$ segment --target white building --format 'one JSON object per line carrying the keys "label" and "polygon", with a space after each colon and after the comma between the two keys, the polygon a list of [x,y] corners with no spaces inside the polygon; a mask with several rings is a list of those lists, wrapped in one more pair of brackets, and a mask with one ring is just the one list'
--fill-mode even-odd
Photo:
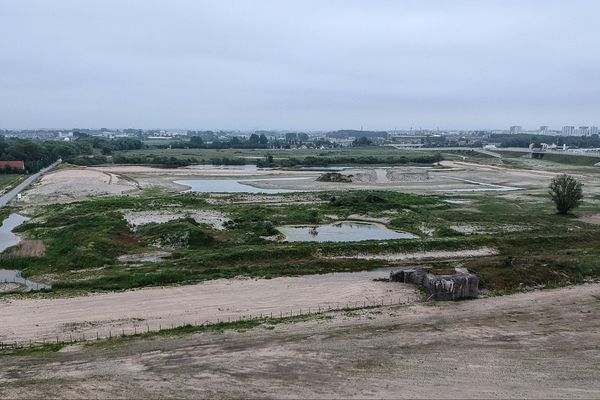
{"label": "white building", "polygon": [[521,133],[522,129],[522,127],[520,126],[511,126],[510,129],[510,134],[517,134]]}
{"label": "white building", "polygon": [[591,126],[589,129],[589,135],[597,135],[598,133],[598,127],[596,126]]}
{"label": "white building", "polygon": [[589,127],[587,126],[581,126],[574,132],[575,136],[587,136],[589,133]]}
{"label": "white building", "polygon": [[563,126],[562,131],[562,135],[565,136],[571,136],[574,134],[575,128],[574,126]]}

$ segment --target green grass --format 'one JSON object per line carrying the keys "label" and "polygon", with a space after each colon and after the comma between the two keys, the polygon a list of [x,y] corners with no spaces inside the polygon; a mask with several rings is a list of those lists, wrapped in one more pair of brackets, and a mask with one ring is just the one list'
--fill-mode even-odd
{"label": "green grass", "polygon": [[[496,195],[483,194],[471,197],[472,205],[450,205],[438,196],[419,196],[395,192],[368,191],[317,193],[322,203],[273,205],[245,204],[209,205],[206,194],[167,194],[153,189],[138,197],[108,197],[73,203],[47,206],[41,216],[24,224],[16,229],[25,236],[43,240],[47,249],[44,257],[30,258],[2,257],[0,261],[4,267],[22,269],[24,276],[33,277],[51,274],[54,278],[53,291],[44,295],[79,293],[88,291],[117,290],[156,285],[189,283],[240,276],[268,278],[389,267],[391,262],[380,260],[341,259],[330,257],[366,253],[401,253],[418,251],[472,249],[486,246],[498,249],[501,255],[478,260],[464,260],[464,264],[473,269],[481,276],[482,287],[492,290],[507,290],[525,285],[579,282],[587,276],[600,276],[600,234],[599,227],[585,224],[574,218],[555,215],[551,202],[534,196],[530,201],[512,202]],[[312,224],[329,222],[332,214],[339,220],[348,219],[351,213],[390,218],[390,227],[420,235],[419,239],[344,243],[324,242],[285,243],[269,241],[261,237],[277,234],[276,226],[291,224]],[[122,216],[124,210],[213,209],[228,214],[232,221],[223,232],[184,218],[163,224],[149,224],[132,233]],[[158,247],[168,247],[171,255],[162,262],[125,265],[116,260],[121,255],[155,251]],[[465,224],[478,227],[482,233],[470,235],[460,234],[452,227]],[[598,205],[585,202],[579,212],[586,213],[598,212]],[[419,228],[424,225],[435,230],[431,237],[422,234]],[[298,194],[280,194],[281,200]],[[509,256],[511,268],[504,268]],[[511,231],[514,226],[527,229]]]}
{"label": "green grass", "polygon": [[[545,153],[542,159],[535,159],[535,161],[542,162],[546,161],[547,162],[577,166],[592,166],[595,164],[600,162],[600,158],[588,156],[579,156],[570,154],[550,153]],[[495,150],[493,151],[500,154],[505,158],[512,159],[528,159],[528,153],[507,151]]]}
{"label": "green grass", "polygon": [[0,356],[25,356],[57,352],[63,348],[64,348],[65,344],[61,343],[56,343],[52,344],[41,344],[43,345],[36,344],[31,346],[15,348],[16,347],[8,347],[0,349]]}
{"label": "green grass", "polygon": [[7,192],[27,177],[27,175],[23,174],[0,174],[0,192]]}
{"label": "green grass", "polygon": [[400,150],[389,146],[370,146],[368,147],[347,147],[332,149],[226,149],[149,149],[135,150],[119,152],[119,154],[148,157],[149,156],[174,157],[178,159],[186,159],[193,158],[197,159],[199,163],[209,163],[213,159],[243,159],[249,164],[264,159],[267,154],[271,154],[275,160],[302,159],[309,157],[339,158],[356,157],[405,157],[409,158],[417,156],[432,156],[438,152],[433,151],[429,152],[423,151]]}
{"label": "green grass", "polygon": [[592,166],[597,163],[600,163],[600,158],[597,157],[579,156],[564,154],[550,154],[546,153],[542,160],[563,164],[567,164],[581,166]]}

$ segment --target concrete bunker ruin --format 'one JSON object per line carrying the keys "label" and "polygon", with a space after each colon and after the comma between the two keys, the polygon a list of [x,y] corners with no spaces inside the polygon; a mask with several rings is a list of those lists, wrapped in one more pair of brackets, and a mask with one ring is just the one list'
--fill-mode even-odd
{"label": "concrete bunker ruin", "polygon": [[472,274],[465,268],[455,267],[454,273],[444,274],[435,274],[423,268],[413,268],[390,272],[390,281],[415,284],[424,287],[427,291],[429,295],[428,299],[440,301],[445,301],[466,298],[477,298],[479,293],[478,288],[479,281],[476,275]]}

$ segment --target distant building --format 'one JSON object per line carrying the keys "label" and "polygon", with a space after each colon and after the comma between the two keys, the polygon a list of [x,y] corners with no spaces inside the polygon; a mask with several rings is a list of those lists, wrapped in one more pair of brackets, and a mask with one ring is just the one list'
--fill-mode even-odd
{"label": "distant building", "polygon": [[585,136],[589,135],[589,127],[587,126],[580,126],[575,132],[575,136]]}
{"label": "distant building", "polygon": [[67,138],[73,138],[74,135],[73,132],[58,132],[58,138],[62,139]]}
{"label": "distant building", "polygon": [[543,135],[547,135],[549,132],[549,127],[547,126],[540,126],[539,131],[539,133]]}
{"label": "distant building", "polygon": [[0,161],[0,168],[4,167],[8,167],[21,170],[25,170],[25,168],[24,161]]}
{"label": "distant building", "polygon": [[596,126],[591,126],[589,129],[589,134],[592,135],[598,135],[598,127]]}
{"label": "distant building", "polygon": [[575,128],[574,126],[563,126],[562,131],[562,135],[565,136],[571,136],[574,134]]}
{"label": "distant building", "polygon": [[520,126],[511,126],[510,129],[510,134],[517,134],[521,133],[522,129],[522,127]]}

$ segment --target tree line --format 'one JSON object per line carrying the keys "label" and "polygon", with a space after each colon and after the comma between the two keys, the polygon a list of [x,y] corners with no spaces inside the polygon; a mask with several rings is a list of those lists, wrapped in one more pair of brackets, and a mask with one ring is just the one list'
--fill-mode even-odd
{"label": "tree line", "polygon": [[[37,141],[26,139],[0,137],[0,160],[7,161],[24,161],[26,172],[34,173],[55,161],[59,159],[78,164],[95,164],[106,161],[106,156],[120,150],[142,149],[142,144],[140,140],[128,138],[110,139],[89,136],[85,134],[73,142],[53,141]],[[0,173],[7,173],[14,172],[14,170],[4,168]]]}
{"label": "tree line", "polygon": [[527,147],[531,144],[534,144],[534,147],[539,147],[540,143],[555,144],[558,146],[567,145],[568,147],[585,148],[593,147],[592,148],[600,147],[600,138],[598,135],[584,136],[552,136],[529,134],[492,134],[490,137],[490,141],[499,142],[502,147]]}

